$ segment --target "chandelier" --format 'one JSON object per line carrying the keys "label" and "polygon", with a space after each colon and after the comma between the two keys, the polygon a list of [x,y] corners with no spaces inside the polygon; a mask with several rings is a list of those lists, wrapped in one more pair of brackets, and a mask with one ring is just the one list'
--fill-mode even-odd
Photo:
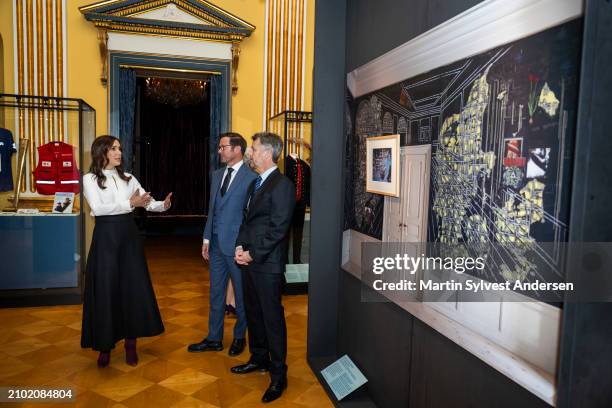
{"label": "chandelier", "polygon": [[176,108],[199,104],[205,100],[207,95],[207,82],[203,80],[195,80],[175,79],[152,77],[147,77],[145,81],[146,85],[145,90],[145,96],[159,103],[170,105]]}

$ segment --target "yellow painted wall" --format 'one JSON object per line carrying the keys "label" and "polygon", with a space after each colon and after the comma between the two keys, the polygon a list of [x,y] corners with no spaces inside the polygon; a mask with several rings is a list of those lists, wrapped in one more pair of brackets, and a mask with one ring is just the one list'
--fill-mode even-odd
{"label": "yellow painted wall", "polygon": [[[264,90],[263,85],[265,54],[265,0],[211,0],[214,4],[243,19],[256,26],[252,34],[242,42],[238,78],[239,93],[232,97],[232,130],[241,133],[249,140],[251,135],[263,129],[262,125]],[[67,96],[73,98],[82,98],[96,110],[96,135],[107,133],[107,89],[100,84],[101,63],[98,50],[97,31],[94,26],[83,17],[78,8],[93,3],[93,0],[66,0],[67,40]],[[13,2],[8,0],[0,0],[0,34],[3,40],[4,66],[4,93],[14,93]],[[308,0],[307,11],[306,65],[304,82],[305,90],[305,110],[311,110],[312,102],[312,73],[314,38],[314,0]],[[92,140],[84,140],[86,157],[82,167],[87,170],[89,164],[89,150]],[[0,193],[0,208],[7,206],[9,193]],[[87,235],[91,237],[92,223],[88,216]]]}
{"label": "yellow painted wall", "polygon": [[[247,137],[262,129],[264,61],[265,19],[265,0],[215,0],[213,3],[257,26],[252,35],[243,41],[238,73],[239,87],[238,94],[232,97],[232,130],[242,133]],[[97,43],[97,31],[93,25],[85,20],[78,8],[84,5],[91,4],[93,0],[67,0],[66,14],[67,26],[67,79],[68,96],[72,98],[81,98],[95,108],[97,120],[96,134],[107,133],[107,89],[101,85],[99,78],[101,69]],[[14,78],[12,1],[0,1],[0,32],[4,45],[4,92],[14,93]],[[314,32],[314,0],[307,2],[307,14],[306,65],[304,82],[305,90],[305,110],[311,110],[312,102],[312,75]]]}

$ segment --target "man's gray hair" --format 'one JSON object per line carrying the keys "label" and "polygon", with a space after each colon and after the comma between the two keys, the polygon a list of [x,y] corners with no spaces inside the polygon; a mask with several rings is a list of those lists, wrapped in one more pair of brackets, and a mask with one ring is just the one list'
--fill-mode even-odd
{"label": "man's gray hair", "polygon": [[274,163],[278,163],[279,159],[280,159],[283,147],[283,142],[280,136],[274,133],[270,132],[259,132],[252,136],[253,142],[259,140],[261,145],[267,148],[272,150],[272,158]]}

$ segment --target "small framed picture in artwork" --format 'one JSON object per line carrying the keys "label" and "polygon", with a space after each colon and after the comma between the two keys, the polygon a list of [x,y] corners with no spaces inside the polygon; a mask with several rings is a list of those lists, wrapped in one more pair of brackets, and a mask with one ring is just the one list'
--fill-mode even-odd
{"label": "small framed picture in artwork", "polygon": [[399,163],[400,151],[400,134],[389,135],[366,138],[366,192],[398,197],[400,193],[399,187],[400,167]]}

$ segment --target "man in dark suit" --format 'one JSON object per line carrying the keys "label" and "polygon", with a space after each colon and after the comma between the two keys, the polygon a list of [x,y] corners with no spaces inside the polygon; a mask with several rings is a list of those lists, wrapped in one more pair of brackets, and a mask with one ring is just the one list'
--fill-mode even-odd
{"label": "man in dark suit", "polygon": [[288,231],[291,223],[295,202],[295,188],[292,182],[278,171],[277,163],[281,155],[283,144],[280,136],[267,132],[253,135],[252,158],[260,174],[252,184],[250,199],[245,210],[245,216],[236,243],[235,261],[243,267],[243,278],[251,357],[247,363],[231,368],[232,373],[244,374],[257,370],[270,370],[271,383],[262,398],[262,402],[270,402],[280,397],[287,386],[286,366],[287,338],[284,311],[281,301],[281,293],[286,262]]}
{"label": "man in dark suit", "polygon": [[243,295],[242,273],[234,260],[236,239],[242,222],[244,208],[249,195],[249,187],[257,176],[243,161],[243,156],[246,149],[246,140],[238,133],[226,133],[221,135],[218,150],[221,161],[226,166],[213,172],[208,216],[204,231],[202,250],[202,257],[210,263],[210,304],[208,334],[200,343],[192,344],[187,348],[189,352],[222,351],[223,328],[226,291],[229,277],[232,279],[235,295],[237,319],[234,329],[234,338],[229,351],[230,356],[240,355],[245,347],[245,335],[247,326]]}

